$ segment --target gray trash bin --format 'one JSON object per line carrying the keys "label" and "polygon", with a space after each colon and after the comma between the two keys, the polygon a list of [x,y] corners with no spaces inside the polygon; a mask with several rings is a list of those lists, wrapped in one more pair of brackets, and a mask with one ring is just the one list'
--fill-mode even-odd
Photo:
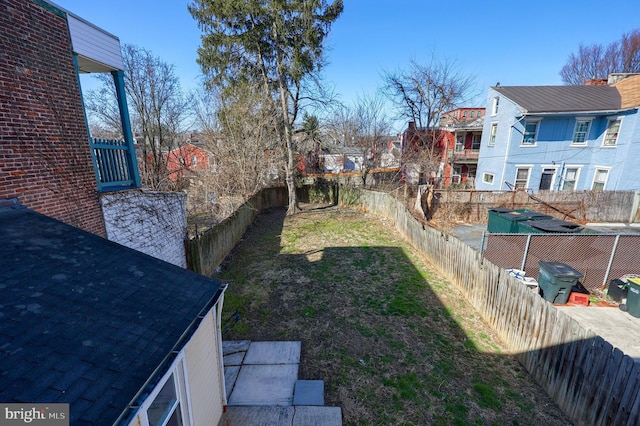
{"label": "gray trash bin", "polygon": [[566,264],[559,262],[539,261],[539,269],[538,282],[541,294],[544,299],[552,303],[562,304],[566,304],[569,298],[572,288],[579,280],[583,278],[583,274]]}

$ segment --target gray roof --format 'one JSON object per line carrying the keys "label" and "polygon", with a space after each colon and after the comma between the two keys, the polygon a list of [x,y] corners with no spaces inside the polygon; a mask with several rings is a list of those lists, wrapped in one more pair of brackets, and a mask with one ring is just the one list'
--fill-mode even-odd
{"label": "gray roof", "polygon": [[617,110],[621,108],[621,97],[616,87],[605,86],[498,86],[493,89],[510,99],[531,113],[537,113],[588,112]]}
{"label": "gray roof", "polygon": [[113,424],[121,414],[130,415],[128,405],[140,390],[152,388],[166,371],[174,349],[179,351],[201,320],[197,317],[210,309],[220,296],[221,286],[219,282],[151,257],[42,215],[16,204],[3,206],[0,202],[0,374],[0,402],[69,403],[71,425]]}

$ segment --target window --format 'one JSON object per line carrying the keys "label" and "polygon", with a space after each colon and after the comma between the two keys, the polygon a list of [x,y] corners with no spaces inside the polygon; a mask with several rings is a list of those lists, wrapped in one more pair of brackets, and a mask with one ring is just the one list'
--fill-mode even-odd
{"label": "window", "polygon": [[467,118],[467,111],[464,111],[463,113],[463,117],[466,118]]}
{"label": "window", "polygon": [[527,188],[528,186],[529,177],[530,171],[530,167],[518,167],[520,168],[516,168],[516,173],[515,180],[514,184],[516,188]]}
{"label": "window", "polygon": [[481,134],[473,134],[472,139],[472,144],[471,149],[474,150],[479,150],[480,148],[481,138]]}
{"label": "window", "polygon": [[495,145],[496,137],[497,133],[498,123],[492,123],[491,126],[489,139],[488,144],[489,146],[493,146]]}
{"label": "window", "polygon": [[197,164],[197,156],[195,155],[193,155],[191,160],[191,164],[192,166],[196,166]]}
{"label": "window", "polygon": [[616,146],[620,127],[621,123],[621,119],[615,119],[609,121],[605,135],[603,141],[603,146]]}
{"label": "window", "polygon": [[523,136],[522,145],[532,146],[536,145],[537,138],[537,134],[539,121],[525,121],[524,131]]}
{"label": "window", "polygon": [[475,111],[471,111],[470,114],[470,118],[474,118]]}
{"label": "window", "polygon": [[575,127],[572,141],[572,145],[586,145],[588,138],[589,129],[590,129],[591,120],[576,120],[576,124]]}
{"label": "window", "polygon": [[596,168],[591,190],[596,191],[604,191],[607,181],[609,172],[609,168]]}
{"label": "window", "polygon": [[191,417],[189,405],[188,395],[185,384],[185,369],[183,353],[181,353],[177,362],[174,366],[165,376],[151,393],[149,397],[141,407],[141,414],[140,419],[142,425],[157,426],[187,426],[191,424]]}
{"label": "window", "polygon": [[571,191],[575,190],[578,179],[580,168],[578,167],[574,167],[568,166],[565,170],[562,179],[562,183],[561,190],[567,191]]}
{"label": "window", "polygon": [[492,115],[497,115],[499,107],[499,97],[494,97],[493,100],[492,111]]}
{"label": "window", "polygon": [[465,135],[463,134],[457,134],[456,136],[456,140],[455,147],[454,149],[456,153],[459,153],[464,152],[464,139]]}
{"label": "window", "polygon": [[483,182],[489,184],[493,185],[494,181],[494,174],[489,173],[485,172],[484,174],[483,172],[483,179],[482,177]]}
{"label": "window", "polygon": [[482,110],[479,110],[477,113],[477,117],[480,118],[482,115]]}

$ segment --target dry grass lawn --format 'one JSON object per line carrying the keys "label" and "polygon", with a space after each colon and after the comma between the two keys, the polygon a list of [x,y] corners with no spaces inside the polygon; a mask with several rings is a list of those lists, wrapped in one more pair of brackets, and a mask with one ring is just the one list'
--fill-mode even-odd
{"label": "dry grass lawn", "polygon": [[420,425],[433,424],[474,425],[570,425],[550,398],[528,375],[456,289],[431,270],[430,266],[394,229],[390,223],[377,217],[338,207],[322,208],[307,206],[301,214],[285,218],[284,210],[274,209],[260,215],[231,255],[226,259],[218,278],[230,284],[225,297],[224,317],[239,311],[241,321],[225,335],[224,339],[277,340],[298,340],[302,342],[301,378],[325,380],[325,404],[341,406],[345,425]]}

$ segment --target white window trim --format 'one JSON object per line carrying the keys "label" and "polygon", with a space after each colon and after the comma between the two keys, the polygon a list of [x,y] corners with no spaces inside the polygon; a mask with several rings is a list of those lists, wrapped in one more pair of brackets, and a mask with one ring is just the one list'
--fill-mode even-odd
{"label": "white window trim", "polygon": [[[492,122],[489,130],[489,136],[487,144],[489,146],[495,146],[495,142],[497,138],[498,126],[498,122]],[[495,130],[495,135],[493,132],[494,128]]]}
{"label": "white window trim", "polygon": [[[580,117],[575,119],[574,130],[571,137],[571,142],[570,146],[577,147],[584,147],[588,145],[590,130],[591,132],[591,125],[594,117]],[[584,122],[588,122],[585,138],[585,142],[575,142],[574,140],[576,133],[578,122]]]}
{"label": "white window trim", "polygon": [[541,180],[542,178],[542,173],[543,173],[545,169],[550,169],[554,170],[553,176],[550,185],[549,191],[554,191],[555,186],[558,174],[558,166],[553,164],[549,164],[551,165],[541,165],[540,174]]}
{"label": "white window trim", "polygon": [[[482,182],[489,185],[493,185],[495,182],[495,174],[487,172],[483,172],[482,178]],[[490,177],[490,182],[486,180],[486,177]]]}
{"label": "white window trim", "polygon": [[[559,183],[559,190],[562,191],[576,191],[577,189],[580,176],[583,165],[565,165],[564,168],[561,179]],[[566,180],[567,170],[569,170],[570,169],[576,169],[576,174],[574,184],[574,188],[571,190],[564,190],[563,187]]]}
{"label": "white window trim", "polygon": [[[537,147],[538,137],[540,126],[541,118],[537,118],[533,119],[525,119],[523,123],[521,143],[520,144],[521,147]],[[534,143],[526,143],[524,142],[526,130],[527,123],[533,124],[534,123],[536,124],[536,128],[534,136]]]}
{"label": "white window trim", "polygon": [[529,189],[530,186],[531,172],[534,166],[532,165],[517,165],[516,164],[515,169],[513,184],[515,189],[516,185],[516,184],[518,172],[519,169],[527,169],[528,171],[527,179],[525,184],[524,189]]}
{"label": "white window trim", "polygon": [[491,114],[492,116],[496,116],[498,112],[499,108],[499,96],[494,96],[493,99]]}
{"label": "white window trim", "polygon": [[145,426],[149,425],[147,410],[148,410],[171,375],[173,375],[176,388],[176,395],[179,405],[184,426],[189,426],[193,425],[193,417],[189,392],[189,388],[187,367],[185,359],[184,348],[177,356],[171,366],[149,395],[145,400],[138,410],[138,414],[131,424],[138,424],[136,420],[140,419],[140,425]]}
{"label": "white window trim", "polygon": [[[603,134],[601,147],[604,148],[615,148],[618,146],[618,142],[620,134],[620,132],[622,128],[623,117],[612,117],[608,119],[604,134]],[[605,142],[606,138],[609,128],[610,123],[615,121],[619,121],[620,123],[618,129],[618,133],[615,140],[615,143],[611,145],[605,145]]]}
{"label": "white window trim", "polygon": [[612,168],[611,167],[603,166],[598,166],[594,167],[594,172],[591,187],[592,191],[596,182],[597,172],[601,170],[607,172],[606,178],[603,183],[603,186],[602,191],[606,190],[607,185],[610,175],[610,173]]}

